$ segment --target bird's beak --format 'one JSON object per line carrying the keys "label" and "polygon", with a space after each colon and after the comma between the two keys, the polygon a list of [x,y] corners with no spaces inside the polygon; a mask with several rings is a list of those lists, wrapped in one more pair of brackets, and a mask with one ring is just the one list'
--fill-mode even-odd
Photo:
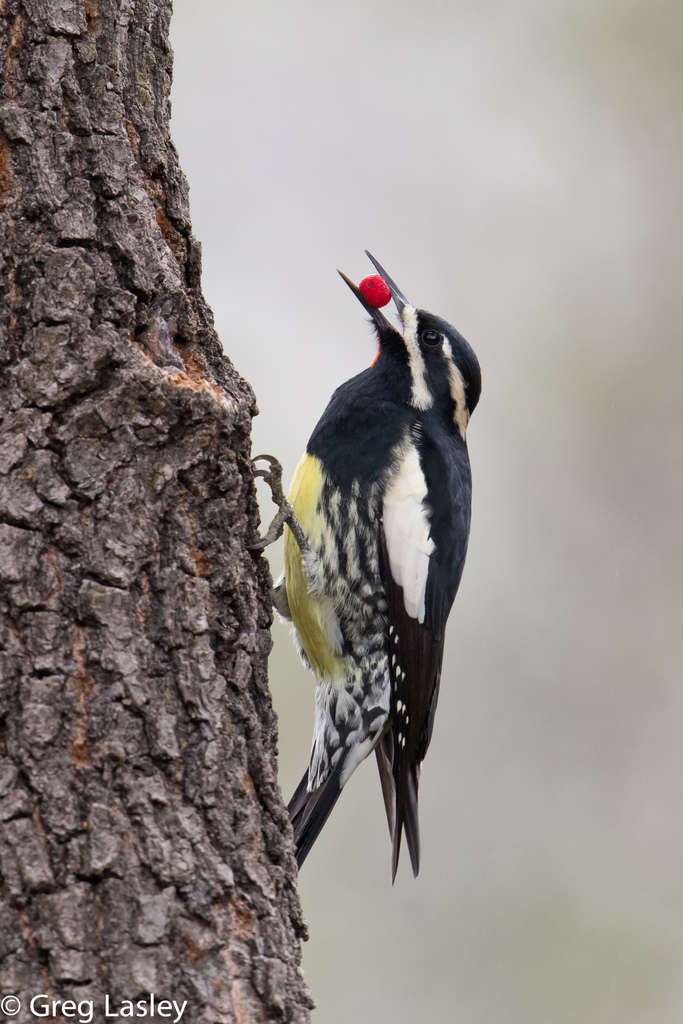
{"label": "bird's beak", "polygon": [[367,249],[365,252],[379,274],[384,280],[390,291],[400,317],[403,310],[406,306],[412,305],[398,288],[395,283],[379,263]]}
{"label": "bird's beak", "polygon": [[389,328],[393,330],[392,326],[379,308],[371,306],[367,301],[358,288],[342,271],[338,270],[339,274],[352,291],[362,305],[369,314],[379,331],[383,331]]}

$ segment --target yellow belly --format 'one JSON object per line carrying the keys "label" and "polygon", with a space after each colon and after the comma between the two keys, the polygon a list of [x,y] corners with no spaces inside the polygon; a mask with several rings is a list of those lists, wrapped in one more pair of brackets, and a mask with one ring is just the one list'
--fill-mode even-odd
{"label": "yellow belly", "polygon": [[[288,528],[285,533],[285,573],[288,602],[293,622],[299,634],[302,647],[317,678],[331,680],[339,677],[343,670],[343,661],[330,645],[323,600],[311,596],[308,591],[308,581],[302,565],[301,552],[291,532]],[[304,454],[294,475],[288,498],[309,544],[314,552],[319,552],[324,542],[324,535],[327,528],[325,518],[317,509],[324,481],[324,471],[320,462],[316,457]]]}

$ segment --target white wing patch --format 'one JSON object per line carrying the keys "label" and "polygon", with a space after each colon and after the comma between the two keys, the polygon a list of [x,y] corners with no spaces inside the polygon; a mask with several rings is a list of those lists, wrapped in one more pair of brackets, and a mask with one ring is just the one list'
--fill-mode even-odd
{"label": "white wing patch", "polygon": [[415,445],[409,440],[402,449],[397,469],[385,492],[383,513],[384,527],[391,572],[395,582],[403,588],[404,602],[408,615],[423,623],[425,615],[425,593],[431,555],[435,546],[430,536],[430,527],[425,502],[427,495],[426,484]]}

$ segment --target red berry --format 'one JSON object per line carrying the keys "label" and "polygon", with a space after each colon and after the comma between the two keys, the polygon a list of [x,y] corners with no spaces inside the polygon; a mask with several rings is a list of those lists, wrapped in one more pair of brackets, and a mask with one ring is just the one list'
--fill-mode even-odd
{"label": "red berry", "polygon": [[383,307],[391,300],[391,293],[387,285],[381,276],[377,275],[372,275],[364,278],[359,284],[359,290],[368,303],[375,308]]}

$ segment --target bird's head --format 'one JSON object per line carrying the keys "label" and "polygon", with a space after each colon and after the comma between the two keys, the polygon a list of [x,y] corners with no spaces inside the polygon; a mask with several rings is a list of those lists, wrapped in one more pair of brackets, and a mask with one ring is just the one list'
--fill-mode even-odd
{"label": "bird's head", "polygon": [[401,330],[395,328],[364,291],[340,271],[342,277],[370,315],[378,335],[379,352],[374,364],[378,373],[397,373],[408,381],[408,401],[417,410],[426,411],[433,408],[444,412],[451,417],[460,433],[464,437],[468,421],[479,399],[481,388],[481,374],[477,357],[469,344],[456,329],[440,317],[412,305],[373,256],[365,251],[387,287],[397,309]]}

